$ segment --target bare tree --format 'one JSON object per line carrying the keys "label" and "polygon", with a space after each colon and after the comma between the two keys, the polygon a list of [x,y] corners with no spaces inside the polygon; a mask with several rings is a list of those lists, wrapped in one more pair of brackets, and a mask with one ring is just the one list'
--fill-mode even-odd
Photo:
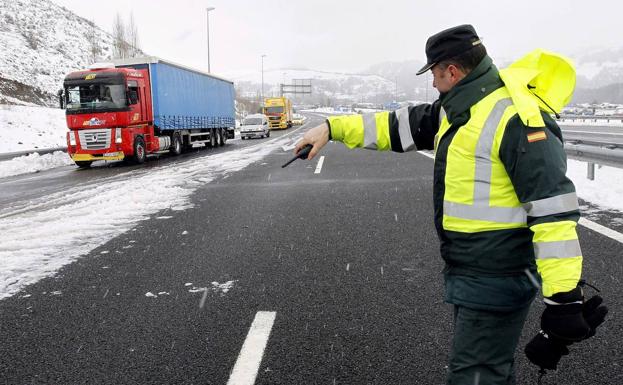
{"label": "bare tree", "polygon": [[125,25],[123,19],[118,12],[115,17],[113,27],[114,49],[114,58],[127,58],[139,56],[141,52],[139,45],[139,39],[136,25],[132,12],[130,16],[129,24]]}
{"label": "bare tree", "polygon": [[139,39],[136,24],[134,20],[133,14],[131,11],[129,22],[127,26],[127,41],[129,45],[129,57],[135,57],[140,55]]}
{"label": "bare tree", "polygon": [[85,38],[87,39],[89,46],[89,62],[93,63],[97,62],[102,51],[101,47],[99,43],[99,39],[100,37],[95,24],[91,21],[89,25]]}
{"label": "bare tree", "polygon": [[121,59],[129,57],[129,47],[127,41],[126,29],[121,15],[117,12],[114,20],[113,27],[113,35],[114,41],[113,54],[114,58],[121,58]]}

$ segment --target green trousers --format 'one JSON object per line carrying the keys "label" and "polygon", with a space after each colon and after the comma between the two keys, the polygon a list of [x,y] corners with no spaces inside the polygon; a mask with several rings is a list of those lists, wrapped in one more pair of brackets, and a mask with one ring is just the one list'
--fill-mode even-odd
{"label": "green trousers", "polygon": [[447,382],[448,385],[515,385],[514,356],[518,341],[530,307],[529,305],[515,311],[501,312],[470,309],[463,306],[455,305],[454,312],[454,330]]}

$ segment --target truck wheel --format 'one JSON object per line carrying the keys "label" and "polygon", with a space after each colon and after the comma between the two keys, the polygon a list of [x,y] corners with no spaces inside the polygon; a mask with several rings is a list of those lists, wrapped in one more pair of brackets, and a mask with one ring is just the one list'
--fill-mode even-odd
{"label": "truck wheel", "polygon": [[146,158],[146,150],[144,140],[140,137],[136,137],[134,143],[134,150],[133,161],[137,164],[141,164],[145,162]]}
{"label": "truck wheel", "polygon": [[75,163],[78,167],[83,169],[90,168],[92,163],[92,161],[76,161]]}
{"label": "truck wheel", "polygon": [[214,127],[211,131],[210,136],[210,145],[212,148],[216,148],[218,144],[217,133],[217,131]]}
{"label": "truck wheel", "polygon": [[182,152],[182,143],[179,135],[175,133],[172,137],[172,141],[170,151],[171,154],[176,156],[181,154]]}
{"label": "truck wheel", "polygon": [[220,128],[219,131],[219,144],[220,146],[224,146],[226,142],[227,136],[226,129]]}
{"label": "truck wheel", "polygon": [[217,146],[218,148],[221,144],[221,138],[220,140],[221,134],[221,128],[216,128],[215,131],[216,148]]}

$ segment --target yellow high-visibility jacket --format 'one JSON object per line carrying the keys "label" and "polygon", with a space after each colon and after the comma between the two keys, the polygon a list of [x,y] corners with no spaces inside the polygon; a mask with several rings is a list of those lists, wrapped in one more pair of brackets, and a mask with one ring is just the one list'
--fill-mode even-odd
{"label": "yellow high-visibility jacket", "polygon": [[[566,176],[566,158],[560,129],[549,113],[560,111],[571,98],[575,84],[575,71],[571,63],[561,56],[540,50],[536,50],[504,70],[498,71],[488,56],[449,92],[433,103],[404,108],[391,112],[328,117],[332,140],[344,142],[348,147],[403,152],[418,149],[435,149],[434,184],[435,222],[441,242],[441,253],[447,265],[446,276],[478,277],[505,285],[503,277],[531,276],[536,268],[542,279],[542,290],[545,297],[575,289],[581,275],[582,255],[576,229],[579,213],[577,198],[573,184]],[[472,301],[471,294],[459,294],[449,302],[459,303]],[[479,287],[478,281],[467,286]]]}

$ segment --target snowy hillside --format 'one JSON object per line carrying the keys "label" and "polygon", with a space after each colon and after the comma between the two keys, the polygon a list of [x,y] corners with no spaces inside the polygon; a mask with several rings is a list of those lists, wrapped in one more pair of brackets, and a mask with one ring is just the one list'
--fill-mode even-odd
{"label": "snowy hillside", "polygon": [[618,49],[602,50],[595,50],[577,55],[573,58],[576,64],[578,73],[578,86],[585,88],[597,88],[619,83],[623,83],[623,48]]}
{"label": "snowy hillside", "polygon": [[[319,71],[307,69],[264,69],[264,95],[269,96],[277,96],[280,92],[279,84],[292,84],[293,79],[312,79],[313,97],[328,96],[337,100],[355,98],[363,98],[374,97],[379,94],[393,94],[395,86],[394,82],[377,75],[368,75],[352,74],[337,72]],[[241,95],[251,97],[260,93],[262,76],[261,71],[242,71],[225,73],[224,76],[234,81]]]}
{"label": "snowy hillside", "polygon": [[79,17],[68,10],[48,0],[0,0],[0,103],[22,104],[20,101],[44,105],[56,105],[56,91],[60,88],[64,76],[71,71],[84,68],[95,61],[105,60],[111,58],[113,37],[85,19]]}

